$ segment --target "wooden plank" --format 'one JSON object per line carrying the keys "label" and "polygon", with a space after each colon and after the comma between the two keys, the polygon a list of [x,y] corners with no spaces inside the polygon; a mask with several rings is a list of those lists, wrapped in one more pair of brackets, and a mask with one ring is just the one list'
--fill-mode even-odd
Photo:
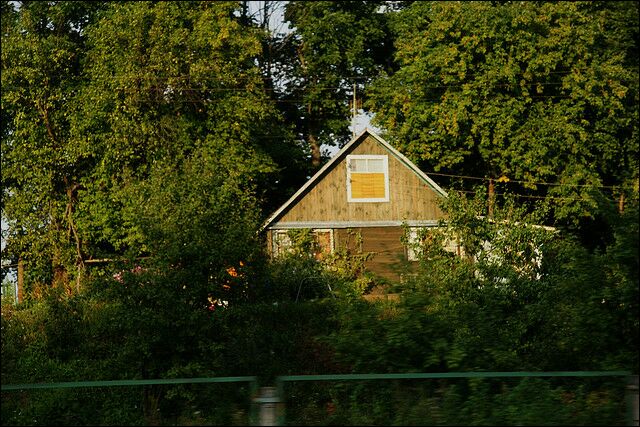
{"label": "wooden plank", "polygon": [[267,230],[266,234],[266,238],[267,252],[269,256],[270,257],[274,257],[273,244],[273,231],[271,230]]}
{"label": "wooden plank", "polygon": [[[395,282],[400,281],[400,274],[407,271],[412,268],[406,259],[406,255],[405,248],[401,241],[401,237],[403,233],[402,227],[369,227],[371,228],[343,229],[338,229],[334,230],[334,234],[336,243],[336,248],[340,247],[349,249],[355,254],[369,253],[373,254],[372,258],[365,263],[366,269],[380,276]],[[362,241],[361,247],[357,245],[358,235]]]}

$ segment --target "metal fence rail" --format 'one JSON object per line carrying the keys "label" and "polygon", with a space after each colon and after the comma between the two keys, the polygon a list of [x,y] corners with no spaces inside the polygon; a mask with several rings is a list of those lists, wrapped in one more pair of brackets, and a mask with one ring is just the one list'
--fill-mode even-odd
{"label": "metal fence rail", "polygon": [[[155,379],[131,380],[78,381],[70,382],[16,384],[1,385],[1,392],[12,392],[24,390],[51,389],[97,388],[98,387],[125,387],[155,385],[199,384],[226,383],[249,383],[249,395],[247,401],[251,402],[256,396],[258,389],[258,380],[256,376],[237,376],[235,377],[207,377],[185,378]],[[249,425],[257,425],[257,413],[258,407],[254,404],[250,404],[249,417]]]}
{"label": "metal fence rail", "polygon": [[154,379],[136,380],[116,380],[94,381],[63,382],[51,383],[37,383],[27,384],[1,385],[1,391],[6,391],[36,389],[76,388],[81,387],[102,387],[125,386],[157,385],[172,384],[214,383],[249,382],[253,393],[257,388],[257,376],[239,376],[237,377],[215,377],[209,378],[205,377],[197,378]]}

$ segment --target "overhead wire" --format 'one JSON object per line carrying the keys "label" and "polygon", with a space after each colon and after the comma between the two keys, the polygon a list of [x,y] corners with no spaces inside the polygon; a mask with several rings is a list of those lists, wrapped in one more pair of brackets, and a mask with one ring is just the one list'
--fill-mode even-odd
{"label": "overhead wire", "polygon": [[[578,196],[544,195],[530,195],[511,192],[494,192],[493,195],[506,197],[510,196],[522,198],[560,200],[575,200],[590,201],[594,199],[590,197]],[[468,194],[487,194],[486,190],[482,191],[474,190],[468,190],[452,188],[446,188],[445,191],[450,192],[454,192]],[[426,184],[422,185],[412,185],[408,185],[412,189],[423,189]],[[605,198],[609,200],[618,201],[617,196],[611,195]],[[405,183],[405,189],[407,186]]]}
{"label": "overhead wire", "polygon": [[[512,193],[496,192],[493,196],[510,196],[522,198],[540,199],[549,200],[568,200],[577,201],[579,200],[583,201],[592,200],[591,198],[574,196],[576,197],[558,196],[547,196],[525,195],[517,193]],[[477,194],[480,192],[476,191],[464,190],[451,189],[448,191],[451,191],[468,194]],[[617,201],[617,198],[613,197],[614,198],[606,198],[610,200]]]}
{"label": "overhead wire", "polygon": [[[520,72],[503,76],[506,77],[525,76],[525,74],[535,77],[539,75],[545,76],[550,74],[568,75],[580,71],[594,71],[590,66],[583,68],[573,68],[570,70],[546,71],[538,73],[530,71]],[[143,76],[135,75],[136,79],[144,78],[153,79],[187,79],[196,78],[195,76],[179,74],[177,75],[166,74],[164,75],[158,74],[154,76],[152,75]],[[361,74],[359,75],[342,75],[339,79],[346,80],[378,78],[387,78],[392,76],[385,76],[378,74]],[[255,75],[246,73],[233,76],[236,79],[262,78],[260,79],[275,79],[278,77],[260,75],[258,70]],[[217,72],[221,71],[219,67],[198,67],[193,71],[202,72],[212,71]],[[207,76],[206,80],[230,80],[232,78],[228,76]],[[112,79],[131,79],[131,76],[123,75],[106,76]],[[464,77],[473,77],[477,75],[484,75],[479,72],[472,72],[466,71]],[[321,75],[313,77],[325,77]],[[447,74],[447,77],[454,74]],[[454,73],[458,77],[458,73]]]}
{"label": "overhead wire", "polygon": [[[197,92],[217,92],[232,91],[251,92],[255,91],[270,92],[279,92],[277,88],[257,86],[253,89],[249,89],[244,87],[213,87],[191,86],[179,86],[175,88],[170,89],[175,90]],[[484,84],[480,85],[476,84],[472,85],[476,87],[489,87],[493,88],[500,87],[506,87],[516,89],[525,86],[533,87],[548,86],[560,86],[564,83],[537,83],[533,82],[524,84],[518,83]],[[331,86],[311,85],[306,88],[308,89],[321,91],[328,90],[339,90],[350,91],[351,87],[347,85],[341,86]],[[458,88],[470,85],[468,82],[463,84],[439,85],[423,85],[419,89],[441,89]],[[118,89],[134,92],[142,92],[150,89],[123,87]],[[533,97],[538,96],[540,97],[549,96],[553,97],[561,95],[531,95],[528,97]]]}
{"label": "overhead wire", "polygon": [[563,186],[574,187],[584,187],[603,188],[618,189],[622,186],[618,185],[611,185],[589,184],[577,184],[563,183],[555,182],[557,183],[546,182],[528,181],[512,179],[508,179],[505,181],[500,181],[500,178],[494,178],[480,177],[460,175],[440,173],[435,172],[431,172],[427,174],[429,175],[444,176],[457,178],[468,179],[480,180],[485,181],[493,181],[496,183],[511,183],[509,182],[533,185]]}

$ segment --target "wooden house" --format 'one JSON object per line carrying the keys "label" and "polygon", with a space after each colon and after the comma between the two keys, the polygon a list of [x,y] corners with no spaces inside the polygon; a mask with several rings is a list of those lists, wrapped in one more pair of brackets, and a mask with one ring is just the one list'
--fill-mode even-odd
{"label": "wooden house", "polygon": [[444,216],[438,205],[438,199],[447,197],[447,193],[407,158],[378,135],[367,129],[347,144],[276,211],[264,222],[269,251],[274,256],[286,250],[289,244],[288,231],[294,229],[311,229],[322,251],[331,253],[343,246],[371,255],[366,264],[367,270],[394,282],[399,281],[403,271],[415,258],[410,248],[403,241],[404,226],[409,226],[409,237],[416,234],[411,232],[419,227],[435,227]]}

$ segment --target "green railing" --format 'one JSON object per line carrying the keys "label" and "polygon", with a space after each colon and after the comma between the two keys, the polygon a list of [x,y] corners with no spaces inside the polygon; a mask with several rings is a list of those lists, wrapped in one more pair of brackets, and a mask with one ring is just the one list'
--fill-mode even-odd
{"label": "green railing", "polygon": [[35,383],[27,384],[1,385],[1,391],[29,390],[30,389],[53,389],[68,388],[91,387],[137,386],[146,385],[188,384],[203,383],[218,383],[247,382],[251,384],[253,393],[257,388],[257,377],[253,376],[237,376],[239,377],[187,378],[163,379],[133,380],[119,380],[97,381],[64,382],[50,383]]}
{"label": "green railing", "polygon": [[189,384],[228,383],[248,383],[250,387],[249,399],[250,403],[249,421],[251,425],[285,425],[285,384],[295,382],[331,382],[354,381],[401,380],[458,379],[550,377],[573,377],[577,378],[600,377],[625,377],[625,384],[620,386],[625,387],[626,409],[626,425],[638,425],[638,377],[627,371],[559,371],[557,372],[471,372],[425,373],[371,374],[302,375],[277,376],[274,387],[258,387],[258,379],[254,376],[223,377],[211,378],[188,378],[133,380],[91,381],[21,384],[1,385],[2,392],[42,389],[56,389],[90,387],[106,387]]}
{"label": "green railing", "polygon": [[[211,377],[156,379],[130,380],[81,381],[46,383],[17,384],[1,385],[1,391],[5,392],[31,390],[52,389],[96,388],[101,387],[122,387],[145,386],[195,384],[230,383],[249,383],[249,394],[247,401],[252,402],[256,395],[258,390],[258,380],[256,376],[237,376],[235,377]],[[248,416],[250,425],[257,425],[257,406],[251,403]]]}

